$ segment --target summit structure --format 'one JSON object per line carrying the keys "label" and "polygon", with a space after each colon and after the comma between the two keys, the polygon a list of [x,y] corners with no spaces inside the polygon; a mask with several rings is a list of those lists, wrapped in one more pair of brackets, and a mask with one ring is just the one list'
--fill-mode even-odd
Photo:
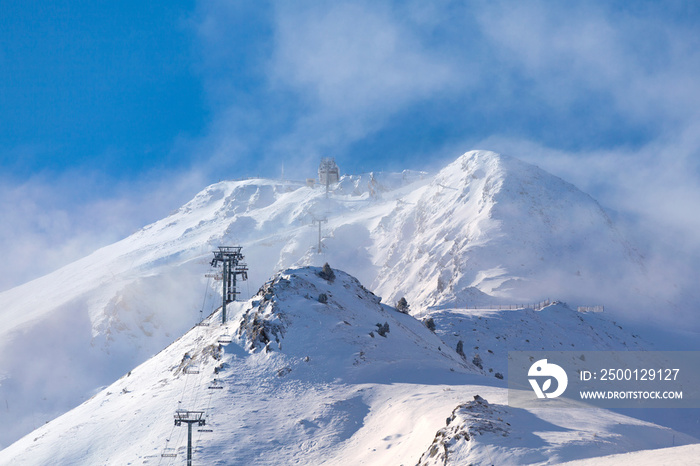
{"label": "summit structure", "polygon": [[336,163],[334,158],[326,157],[321,160],[318,171],[319,183],[324,186],[330,185],[338,182],[340,178],[340,174],[339,169]]}

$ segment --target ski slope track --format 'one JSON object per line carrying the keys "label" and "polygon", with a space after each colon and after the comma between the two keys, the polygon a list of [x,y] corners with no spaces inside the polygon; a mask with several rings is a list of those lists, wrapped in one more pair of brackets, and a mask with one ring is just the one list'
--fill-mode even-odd
{"label": "ski slope track", "polygon": [[[415,318],[386,305],[351,276],[336,270],[332,279],[325,278],[317,266],[279,272],[248,301],[230,305],[231,320],[223,326],[218,311],[154,357],[140,365],[78,407],[43,426],[0,453],[2,464],[183,464],[187,443],[186,426],[174,426],[173,417],[177,410],[202,411],[207,424],[193,427],[193,459],[196,464],[422,464],[520,464],[524,462],[541,464],[667,446],[672,435],[677,444],[692,443],[695,439],[659,426],[601,410],[586,408],[552,412],[507,408],[503,381],[472,365]],[[445,463],[439,452],[449,452]]]}
{"label": "ski slope track", "polygon": [[[220,441],[230,446],[204,450],[224,454],[253,444],[253,437],[273,436],[288,453],[283,461],[306,463],[306,456],[297,450],[298,426],[306,426],[307,448],[321,459],[362,458],[360,450],[372,442],[367,462],[376,462],[385,424],[396,425],[387,459],[404,450],[409,465],[417,462],[454,408],[479,394],[490,403],[504,403],[503,382],[493,376],[503,372],[508,350],[546,347],[559,350],[579,321],[571,309],[562,304],[540,311],[465,311],[466,307],[533,302],[552,297],[575,305],[606,304],[606,309],[632,311],[637,302],[651,300],[636,285],[645,274],[643,261],[597,202],[570,184],[520,160],[486,151],[468,152],[434,175],[411,171],[342,176],[326,196],[325,189],[287,180],[255,179],[225,181],[209,186],[169,216],[48,275],[0,294],[0,411],[7,420],[0,429],[0,449],[30,434],[0,453],[0,464],[7,458],[41,458],[22,455],[41,428],[45,439],[60,438],[68,416],[73,421],[103,428],[125,452],[122,458],[95,439],[93,449],[117,464],[158,453],[164,441],[158,423],[172,427],[173,399],[192,376],[167,370],[205,340],[214,346],[221,330],[215,327],[191,327],[221,305],[220,283],[207,278],[213,251],[220,245],[241,246],[250,270],[248,282],[238,283],[242,298],[249,299],[262,284],[296,274],[290,268],[329,265],[352,275],[376,296],[360,298],[317,303],[324,283],[314,279],[294,284],[304,294],[261,309],[248,300],[235,305],[242,319],[247,309],[258,309],[260,319],[279,330],[269,352],[247,341],[248,329],[215,353],[236,368],[239,383],[229,379],[225,388],[203,391],[228,394],[219,412],[250,419],[253,406],[261,419],[271,419],[268,428],[241,422],[227,427],[237,440]],[[312,325],[295,306],[306,308],[315,298],[319,309],[342,305],[341,313],[373,301],[372,310],[399,320],[372,315],[371,327],[388,322],[391,330],[385,338],[340,316],[316,338],[320,344],[307,354],[296,353],[292,329]],[[634,349],[645,344],[604,316],[590,316],[582,337],[574,341],[579,349]],[[354,337],[398,343],[421,368],[400,364],[376,356],[362,371],[354,363],[361,351]],[[326,369],[310,370],[339,343],[324,338],[341,330],[352,332]],[[396,329],[431,316],[437,324],[436,332],[419,336]],[[278,398],[296,416],[286,428],[272,421]],[[90,415],[107,391],[111,393],[99,419],[129,428],[112,431]],[[402,295],[408,300],[412,317],[390,309]],[[336,401],[345,417],[360,426],[355,431],[334,417]],[[131,403],[129,381],[144,389],[139,402]],[[458,340],[463,340],[467,359],[453,356]],[[132,430],[151,439],[148,447],[126,432]],[[476,353],[484,360],[484,369],[473,368],[471,360]],[[77,461],[106,463],[97,456],[79,456]],[[625,453],[643,445],[611,448],[611,453]],[[514,329],[526,329],[530,343],[525,344]],[[151,393],[160,400],[151,408],[144,401]],[[272,319],[276,314],[285,315],[294,325]],[[288,366],[294,370],[280,378],[275,372]],[[305,365],[285,359],[310,357]],[[423,348],[409,351],[408,340]],[[247,461],[266,463],[258,457],[246,456]],[[340,282],[357,283],[343,274]],[[275,305],[292,309],[280,314]],[[322,253],[318,255],[320,222]],[[238,398],[254,404],[239,406]],[[147,374],[160,374],[157,382]]]}

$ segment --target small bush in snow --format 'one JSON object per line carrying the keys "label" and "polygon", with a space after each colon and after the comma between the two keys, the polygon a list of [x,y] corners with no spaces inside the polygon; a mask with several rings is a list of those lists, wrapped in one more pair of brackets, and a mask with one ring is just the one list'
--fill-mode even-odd
{"label": "small bush in snow", "polygon": [[389,326],[388,322],[383,323],[385,324],[376,324],[378,328],[377,333],[381,336],[386,337],[386,334],[389,333]]}
{"label": "small bush in snow", "polygon": [[466,356],[463,349],[463,341],[461,340],[459,340],[456,347],[456,351],[462,358],[466,359]]}
{"label": "small bush in snow", "polygon": [[318,297],[318,302],[321,303],[326,304],[328,300],[328,296],[324,293],[320,293]]}
{"label": "small bush in snow", "polygon": [[481,355],[476,354],[473,359],[472,362],[478,368],[483,370],[483,362],[480,356]]}
{"label": "small bush in snow", "polygon": [[335,275],[328,263],[325,263],[321,271],[319,274],[320,277],[328,281],[332,281],[335,279]]}
{"label": "small bush in snow", "polygon": [[396,307],[396,309],[401,312],[405,314],[409,314],[409,306],[404,296],[397,302]]}
{"label": "small bush in snow", "polygon": [[436,328],[436,326],[433,318],[431,317],[423,321],[424,325],[430,330],[433,332],[435,332]]}

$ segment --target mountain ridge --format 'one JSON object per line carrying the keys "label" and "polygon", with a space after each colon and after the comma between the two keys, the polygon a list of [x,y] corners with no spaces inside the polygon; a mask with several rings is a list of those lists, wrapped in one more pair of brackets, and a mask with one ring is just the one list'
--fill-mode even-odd
{"label": "mountain ridge", "polygon": [[[508,407],[505,382],[464,359],[418,319],[384,304],[355,278],[335,268],[332,280],[317,267],[287,269],[272,276],[250,300],[229,303],[230,320],[222,324],[219,309],[149,360],[139,365],[74,409],[1,451],[0,462],[16,464],[155,464],[179,462],[186,455],[187,427],[172,425],[175,413],[200,412],[206,424],[193,430],[193,460],[203,464],[412,464],[420,459],[428,465],[441,458],[432,452],[449,450],[452,461],[486,461],[488,454],[504,460],[515,457],[541,464],[663,446],[672,434],[677,443],[694,443],[695,439],[662,427],[603,410],[587,408],[525,410]],[[560,306],[553,314],[573,311]],[[504,353],[505,338],[496,353]]]}
{"label": "mountain ridge", "polygon": [[[220,291],[203,276],[209,271],[211,251],[220,245],[241,245],[250,266],[250,281],[241,285],[244,296],[251,296],[248,283],[255,287],[280,270],[293,266],[320,265],[327,261],[357,277],[390,306],[405,295],[413,313],[443,307],[552,298],[590,301],[612,287],[620,288],[617,271],[595,268],[602,258],[622,261],[624,270],[637,270],[638,264],[627,257],[627,247],[618,241],[597,203],[582,193],[573,196],[584,204],[583,215],[569,215],[565,203],[544,217],[536,217],[549,208],[534,201],[542,197],[536,193],[561,185],[559,179],[516,159],[484,151],[466,153],[434,175],[412,171],[343,176],[330,192],[293,181],[256,179],[218,182],[206,188],[172,214],[111,245],[39,279],[0,293],[0,378],[0,396],[6,400],[7,412],[18,420],[0,435],[2,445],[81,402],[166,346],[220,302]],[[549,218],[551,225],[569,225],[559,232],[543,227],[539,218]],[[559,199],[568,188],[555,189],[550,199]],[[520,205],[521,192],[530,193],[531,202]],[[317,254],[320,222],[322,254]],[[535,209],[531,215],[519,215],[521,209]],[[587,256],[598,248],[604,248],[591,259]]]}

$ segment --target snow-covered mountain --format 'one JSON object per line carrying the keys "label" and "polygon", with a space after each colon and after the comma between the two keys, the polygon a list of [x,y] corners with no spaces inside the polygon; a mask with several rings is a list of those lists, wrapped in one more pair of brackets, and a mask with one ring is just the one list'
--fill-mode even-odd
{"label": "snow-covered mountain", "polygon": [[[433,176],[422,172],[382,173],[342,177],[327,196],[325,189],[290,181],[256,179],[225,181],[209,186],[175,212],[128,237],[37,280],[0,294],[0,401],[13,422],[0,429],[1,447],[83,401],[162,349],[217,306],[219,289],[204,276],[210,269],[211,251],[220,245],[241,245],[250,268],[249,281],[243,284],[242,295],[247,296],[277,271],[293,266],[330,264],[352,274],[390,305],[404,295],[415,314],[488,303],[534,301],[549,297],[584,304],[596,304],[614,285],[621,300],[630,291],[620,286],[621,270],[628,276],[643,272],[639,258],[619,234],[599,204],[573,186],[533,166],[492,152],[468,152]],[[317,254],[319,221],[322,235],[322,254]]]}
{"label": "snow-covered mountain", "polygon": [[[415,192],[383,219],[379,226],[386,234],[376,240],[376,254],[382,269],[372,286],[381,294],[396,297],[404,294],[423,306],[483,303],[499,299],[506,302],[536,301],[554,292],[559,298],[581,302],[607,293],[611,277],[620,277],[623,273],[641,273],[641,260],[623,239],[598,203],[572,185],[537,168],[516,159],[487,152],[472,152],[464,155],[440,171],[424,189]],[[391,279],[399,270],[401,274],[401,283]]]}
{"label": "snow-covered mountain", "polygon": [[[329,276],[316,266],[278,272],[251,300],[230,305],[230,321],[222,326],[218,311],[164,350],[82,404],[0,452],[0,464],[182,464],[187,451],[187,425],[174,426],[174,416],[203,417],[205,425],[193,425],[194,464],[414,464],[495,464],[550,463],[667,446],[672,435],[677,446],[695,440],[669,429],[598,409],[528,410],[505,407],[507,396],[504,382],[474,365],[448,346],[421,321],[384,304],[353,277],[337,269]],[[575,336],[576,343],[584,345],[590,335]],[[495,351],[501,354],[506,346],[504,341]]]}

